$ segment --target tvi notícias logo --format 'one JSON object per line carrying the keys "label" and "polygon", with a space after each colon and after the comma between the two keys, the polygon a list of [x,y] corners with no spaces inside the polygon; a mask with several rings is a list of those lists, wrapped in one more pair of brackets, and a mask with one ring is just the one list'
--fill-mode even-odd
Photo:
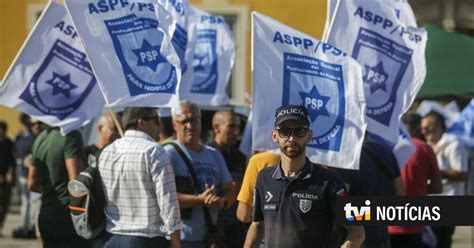
{"label": "tvi not\u00edcias logo", "polygon": [[365,204],[367,206],[363,206],[359,208],[355,206],[352,206],[351,203],[346,203],[344,207],[345,215],[346,220],[351,221],[358,220],[356,221],[366,220],[364,221],[369,221],[371,220],[371,216],[370,201],[366,199]]}
{"label": "tvi not\u00edcias logo", "polygon": [[[411,206],[409,202],[404,205],[390,206],[374,206],[372,210],[375,210],[375,213],[373,217],[375,217],[374,221],[439,221],[441,217],[441,210],[439,206]],[[346,221],[371,221],[371,211],[370,200],[365,200],[365,206],[360,207],[354,206],[350,203],[346,203],[344,207]]]}

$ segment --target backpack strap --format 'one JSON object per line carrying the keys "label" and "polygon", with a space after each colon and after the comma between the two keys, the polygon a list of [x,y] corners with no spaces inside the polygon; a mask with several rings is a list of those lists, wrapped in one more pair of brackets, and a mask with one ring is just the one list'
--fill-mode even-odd
{"label": "backpack strap", "polygon": [[[193,187],[200,193],[204,191],[200,187],[196,172],[195,171],[190,160],[186,154],[184,152],[179,145],[173,142],[169,142],[171,143],[167,143],[164,145],[171,145],[176,150],[183,160],[191,176]],[[210,213],[208,208],[204,206],[202,206],[204,214],[206,224],[209,230],[213,227],[214,227],[214,223],[212,221]]]}
{"label": "backpack strap", "polygon": [[191,176],[192,186],[193,188],[199,192],[201,192],[201,188],[200,188],[198,179],[195,171],[193,167],[191,162],[188,157],[180,147],[179,145],[173,142],[169,142],[169,143],[164,144],[164,146],[172,146],[178,153],[184,162]]}
{"label": "backpack strap", "polygon": [[91,167],[98,169],[99,159],[100,156],[102,152],[108,145],[96,151],[94,155],[90,154],[88,158],[88,165]]}

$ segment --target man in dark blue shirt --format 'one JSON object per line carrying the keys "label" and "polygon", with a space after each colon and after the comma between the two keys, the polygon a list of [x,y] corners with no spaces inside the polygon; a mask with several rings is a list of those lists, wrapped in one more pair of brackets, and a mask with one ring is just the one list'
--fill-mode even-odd
{"label": "man in dark blue shirt", "polygon": [[[400,174],[400,171],[395,157],[391,151],[383,145],[374,141],[369,139],[367,134],[363,145],[360,158],[360,166],[359,170],[350,170],[338,168],[329,168],[338,173],[349,187],[349,191],[350,195],[378,196],[405,195],[403,184]],[[388,231],[387,226],[364,226],[365,232],[365,241],[362,248],[378,248],[389,247],[390,241],[390,237]]]}
{"label": "man in dark blue shirt", "polygon": [[[279,145],[281,152],[281,162],[276,166],[265,169],[258,175],[255,191],[253,222],[249,229],[246,240],[245,247],[258,247],[264,234],[266,247],[283,247],[287,248],[314,247],[329,247],[332,228],[335,217],[335,199],[337,195],[346,195],[346,190],[343,182],[337,174],[317,164],[311,163],[305,156],[306,146],[314,134],[309,128],[308,113],[305,107],[293,105],[279,107],[275,114],[275,128],[272,132],[272,140]],[[346,227],[348,234],[342,247],[359,247],[364,239],[364,232],[362,227]]]}
{"label": "man in dark blue shirt", "polygon": [[[238,150],[237,141],[240,130],[240,119],[238,115],[231,110],[220,110],[213,115],[212,124],[215,136],[213,140],[207,144],[210,146],[216,148],[223,156],[233,181],[235,192],[239,191],[241,186],[246,164],[246,156]],[[242,248],[245,237],[246,229],[243,224],[237,219],[236,212],[238,203],[236,201],[230,208],[219,210],[218,223],[223,229],[225,245],[226,248]]]}

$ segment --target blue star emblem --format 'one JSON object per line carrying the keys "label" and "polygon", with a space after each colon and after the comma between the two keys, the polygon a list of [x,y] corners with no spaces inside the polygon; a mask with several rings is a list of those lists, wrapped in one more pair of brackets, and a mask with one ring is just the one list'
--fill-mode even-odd
{"label": "blue star emblem", "polygon": [[157,67],[159,64],[168,61],[161,55],[160,50],[161,45],[153,46],[145,39],[144,38],[141,48],[135,49],[132,50],[138,58],[138,61],[137,66],[146,66],[148,67],[155,72],[156,72]]}
{"label": "blue star emblem", "polygon": [[54,96],[60,93],[67,97],[68,98],[70,98],[70,91],[78,87],[72,83],[70,79],[70,73],[69,73],[65,75],[60,75],[57,73],[53,72],[53,78],[49,80],[46,81],[46,83],[52,86],[53,90],[52,95]]}
{"label": "blue star emblem", "polygon": [[204,54],[205,55],[199,54],[200,55],[196,54],[195,54],[194,57],[198,62],[198,63],[194,68],[195,71],[201,71],[205,70],[204,65],[203,67],[204,62],[203,64],[204,58],[205,60],[207,56]]}
{"label": "blue star emblem", "polygon": [[370,88],[370,93],[372,94],[379,89],[380,89],[386,92],[386,85],[385,83],[388,77],[388,75],[384,70],[382,63],[383,62],[379,62],[375,67],[372,67],[368,65],[364,65],[365,67],[365,71],[366,73],[363,78],[364,82],[368,84]]}
{"label": "blue star emblem", "polygon": [[300,95],[303,101],[303,105],[307,108],[310,116],[311,122],[314,122],[317,117],[321,115],[329,117],[329,113],[327,109],[327,103],[329,102],[330,98],[331,97],[321,95],[317,89],[315,85],[313,87],[309,93],[303,92],[299,92]]}

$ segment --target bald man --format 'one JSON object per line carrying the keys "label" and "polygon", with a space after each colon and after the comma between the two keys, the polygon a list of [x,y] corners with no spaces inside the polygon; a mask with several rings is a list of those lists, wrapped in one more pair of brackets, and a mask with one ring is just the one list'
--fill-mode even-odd
{"label": "bald man", "polygon": [[118,130],[113,120],[112,114],[106,111],[99,119],[97,125],[98,139],[96,143],[88,146],[84,148],[84,156],[86,162],[89,155],[95,155],[98,150],[101,149],[114,141],[120,137]]}
{"label": "bald man", "polygon": [[[239,151],[237,146],[236,146],[240,132],[240,119],[237,114],[230,110],[222,110],[215,113],[212,120],[212,125],[215,136],[213,141],[212,141],[207,145],[214,147],[223,155],[225,162],[234,182],[235,196],[239,192],[246,164],[246,156]],[[235,202],[230,208],[219,211],[218,224],[222,226],[224,231],[224,237],[227,248],[242,247],[245,239],[245,229],[242,223],[236,218],[237,202]]]}

